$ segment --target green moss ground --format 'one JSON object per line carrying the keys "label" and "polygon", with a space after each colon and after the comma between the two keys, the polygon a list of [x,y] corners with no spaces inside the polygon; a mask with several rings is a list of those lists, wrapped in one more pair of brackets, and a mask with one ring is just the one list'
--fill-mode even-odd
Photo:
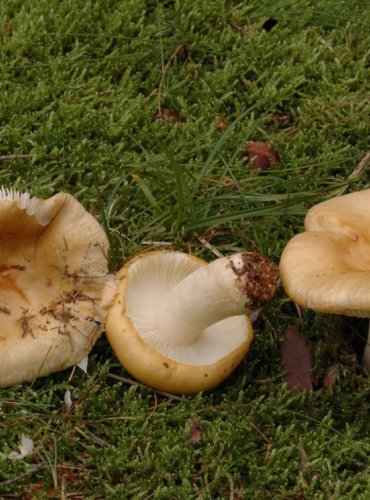
{"label": "green moss ground", "polygon": [[[369,150],[370,5],[358,0],[336,0],[161,1],[3,0],[0,4],[0,184],[46,197],[63,190],[75,195],[104,226],[111,241],[111,270],[116,271],[128,257],[142,250],[164,245],[191,252],[211,261],[214,257],[197,238],[204,236],[225,255],[239,248],[258,249],[278,264],[280,253],[291,236],[303,228],[303,216],[310,206],[335,194],[338,188],[354,191],[369,185],[367,172],[349,183],[348,177]],[[281,289],[256,323],[256,339],[246,360],[224,384],[210,393],[174,399],[128,381],[103,336],[90,356],[88,374],[68,371],[0,392],[0,498],[140,498],[171,498],[370,499],[370,379],[354,356],[366,328],[362,322],[305,312],[301,319]],[[286,389],[280,350],[286,328],[295,323],[317,346],[315,373],[320,381],[312,395]],[[266,173],[253,172],[242,156],[246,139],[271,142],[281,156],[277,167]],[[10,460],[7,455],[17,447],[22,433],[35,440],[35,453],[23,460]],[[339,363],[339,374],[328,390],[322,390],[322,377],[334,363]],[[151,119],[160,106],[176,112],[182,121]],[[67,412],[62,402],[67,388],[71,391],[74,406]],[[270,17],[279,21],[269,32],[262,27]],[[217,127],[221,117],[230,125],[224,133]],[[279,122],[277,114],[288,118]]]}

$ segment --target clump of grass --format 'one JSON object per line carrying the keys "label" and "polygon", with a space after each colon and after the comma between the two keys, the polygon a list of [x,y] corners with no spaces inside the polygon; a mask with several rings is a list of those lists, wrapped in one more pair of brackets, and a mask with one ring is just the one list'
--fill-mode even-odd
{"label": "clump of grass", "polygon": [[[4,0],[0,6],[1,73],[0,80],[0,184],[46,197],[62,190],[72,193],[103,223],[111,242],[110,268],[117,270],[125,259],[143,249],[166,247],[190,251],[211,261],[212,255],[199,238],[203,238],[224,254],[241,248],[258,249],[277,263],[288,238],[302,229],[303,217],[308,207],[343,190],[356,190],[368,186],[368,172],[350,180],[351,173],[369,150],[369,99],[368,28],[369,8],[357,0],[334,2],[305,0],[299,3],[288,0],[237,2],[128,0],[124,1],[27,2]],[[222,386],[210,393],[177,398],[157,393],[132,381],[117,363],[104,337],[99,341],[90,357],[88,374],[64,372],[0,392],[0,491],[3,498],[25,497],[84,498],[365,498],[369,490],[369,382],[344,332],[360,330],[349,320],[337,323],[331,317],[305,312],[301,320],[281,289],[256,323],[256,339],[246,360]],[[297,321],[304,332],[319,345],[314,372],[321,378],[333,363],[341,365],[336,379],[327,391],[320,389],[311,394],[292,392],[285,387],[280,348],[286,328]],[[253,171],[244,157],[245,140],[271,142],[281,158],[277,166],[266,172]],[[8,459],[23,433],[35,440],[35,453],[21,461]],[[177,114],[178,120],[152,118],[165,108]],[[66,389],[71,391],[73,405],[68,409],[63,401]],[[263,27],[268,19],[278,21],[270,31]],[[190,439],[194,425],[198,428],[198,441]]]}

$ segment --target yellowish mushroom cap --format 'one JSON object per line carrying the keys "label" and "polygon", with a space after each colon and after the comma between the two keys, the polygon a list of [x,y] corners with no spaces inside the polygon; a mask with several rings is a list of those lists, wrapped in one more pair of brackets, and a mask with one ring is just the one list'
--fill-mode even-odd
{"label": "yellowish mushroom cap", "polygon": [[108,307],[112,300],[115,290],[113,280],[108,273],[107,264],[108,242],[104,231],[97,221],[70,194],[60,193],[46,200],[31,198],[29,194],[1,188],[0,193],[0,388],[30,380],[74,365],[87,355],[102,331]]}
{"label": "yellowish mushroom cap", "polygon": [[288,243],[282,254],[280,262],[280,273],[285,292],[297,303],[316,311],[362,317],[370,317],[370,189],[327,200],[317,205],[308,211],[305,220],[306,231],[293,237]]}
{"label": "yellowish mushroom cap", "polygon": [[[253,337],[251,321],[247,315],[251,306],[260,308],[273,296],[276,284],[276,272],[264,257],[253,254],[250,259],[244,254],[234,261],[225,259],[219,264],[220,274],[199,258],[179,252],[158,251],[141,254],[128,262],[116,276],[118,292],[108,314],[106,325],[106,333],[113,350],[124,367],[139,380],[152,387],[172,393],[194,393],[210,389],[216,386],[232,373],[248,351]],[[260,281],[255,277],[262,268],[265,272]],[[245,270],[249,272],[250,280],[245,281]],[[215,302],[220,306],[215,312]],[[163,315],[168,321],[161,321]]]}

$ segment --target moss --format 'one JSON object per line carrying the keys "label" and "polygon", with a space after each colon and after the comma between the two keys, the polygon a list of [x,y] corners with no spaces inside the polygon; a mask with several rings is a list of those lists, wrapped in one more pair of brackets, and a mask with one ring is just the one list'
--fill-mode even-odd
{"label": "moss", "polygon": [[[0,85],[0,183],[47,197],[62,189],[74,195],[103,223],[111,242],[111,268],[116,271],[125,259],[143,249],[165,244],[212,260],[212,254],[197,240],[200,234],[224,254],[239,248],[259,249],[276,263],[288,239],[303,228],[303,215],[309,207],[344,187],[348,192],[368,186],[368,174],[349,182],[348,177],[369,150],[369,100],[365,82],[369,81],[368,28],[369,8],[358,1],[227,1],[77,1],[71,2],[2,0],[0,7],[1,72]],[[316,498],[367,498],[369,490],[369,379],[358,362],[352,341],[361,330],[360,324],[306,311],[301,319],[281,289],[256,323],[256,339],[246,360],[222,386],[212,392],[175,400],[156,393],[147,388],[114,379],[110,375],[126,376],[103,337],[90,357],[89,374],[65,372],[0,392],[0,489],[2,495],[43,498],[46,492],[59,498],[62,486],[75,498]],[[311,395],[287,390],[279,352],[286,328],[295,322],[318,345],[314,371],[321,380],[331,365],[341,365],[334,383],[326,391],[319,386]],[[279,165],[267,172],[252,171],[243,153],[246,139],[271,142],[280,155]],[[22,432],[35,440],[35,454],[19,462],[7,457],[17,447]],[[169,108],[180,120],[153,119],[159,108]],[[200,424],[201,440],[192,444],[190,437],[194,420]],[[63,403],[65,390],[71,390],[73,405],[68,411]],[[269,32],[263,27],[268,18],[278,21]],[[219,128],[220,118],[228,127]]]}

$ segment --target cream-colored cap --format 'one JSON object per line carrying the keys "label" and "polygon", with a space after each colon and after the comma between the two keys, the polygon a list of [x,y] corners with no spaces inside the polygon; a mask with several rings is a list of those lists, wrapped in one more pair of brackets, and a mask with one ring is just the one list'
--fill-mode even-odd
{"label": "cream-colored cap", "polygon": [[293,237],[288,243],[282,254],[280,262],[280,274],[285,291],[292,300],[301,305],[322,312],[343,314],[370,318],[370,189],[327,200],[315,206],[308,211],[305,220],[306,231]]}
{"label": "cream-colored cap", "polygon": [[104,231],[97,221],[70,194],[60,193],[46,200],[31,198],[29,194],[1,188],[0,193],[0,388],[30,380],[74,365],[86,356],[103,330],[107,309],[113,298],[115,291],[114,279],[108,274],[107,263],[108,242]]}

